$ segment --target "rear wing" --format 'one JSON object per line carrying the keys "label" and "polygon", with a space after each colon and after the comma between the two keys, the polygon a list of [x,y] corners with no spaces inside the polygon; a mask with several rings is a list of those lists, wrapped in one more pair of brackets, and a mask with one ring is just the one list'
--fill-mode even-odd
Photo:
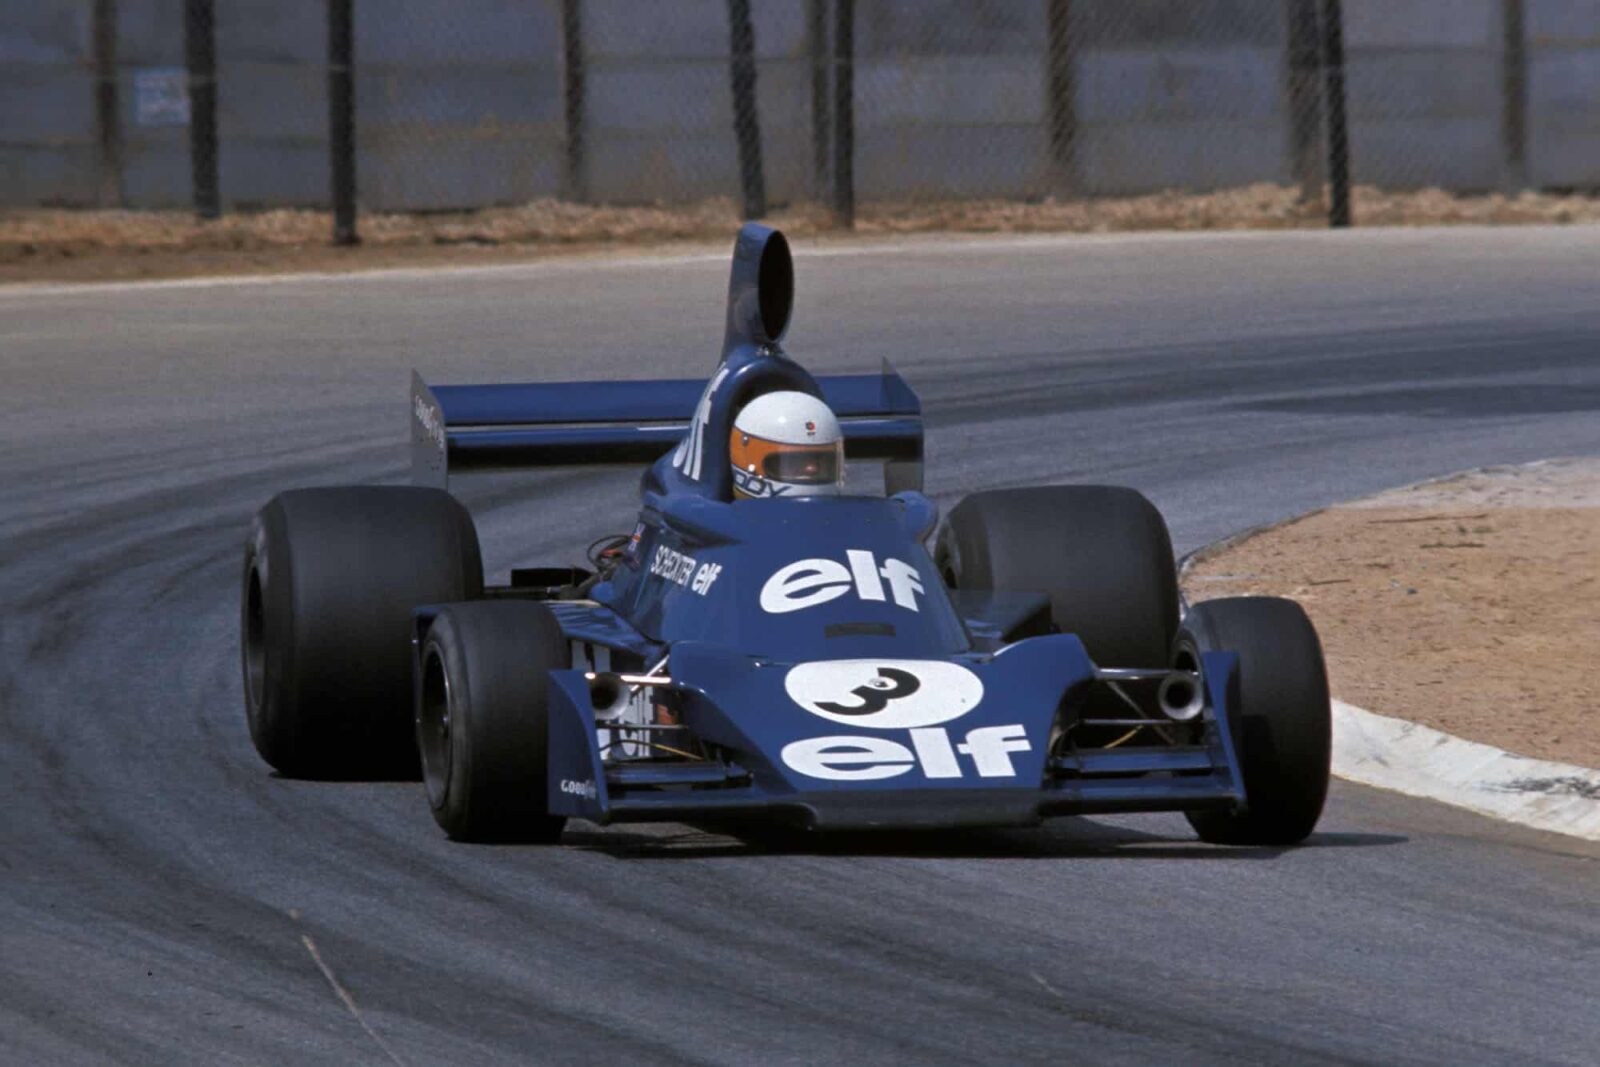
{"label": "rear wing", "polygon": [[[674,448],[685,433],[707,383],[702,380],[663,380],[430,386],[413,371],[411,413],[412,476],[415,484],[446,489],[451,473],[570,465],[647,464]],[[840,419],[848,458],[884,461],[886,487],[890,493],[922,488],[923,437],[920,402],[910,387],[886,362],[880,374],[817,376],[825,400]]]}

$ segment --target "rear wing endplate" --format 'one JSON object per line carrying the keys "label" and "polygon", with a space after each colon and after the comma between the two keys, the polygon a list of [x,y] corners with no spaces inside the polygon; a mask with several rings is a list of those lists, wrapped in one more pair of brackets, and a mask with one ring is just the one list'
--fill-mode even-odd
{"label": "rear wing endplate", "polygon": [[[647,464],[674,448],[685,433],[707,383],[702,380],[663,380],[430,386],[413,371],[411,407],[412,478],[415,484],[446,489],[451,473],[572,465]],[[884,461],[886,487],[890,493],[922,488],[923,439],[920,400],[886,361],[880,374],[819,376],[815,379],[843,427],[847,458]]]}

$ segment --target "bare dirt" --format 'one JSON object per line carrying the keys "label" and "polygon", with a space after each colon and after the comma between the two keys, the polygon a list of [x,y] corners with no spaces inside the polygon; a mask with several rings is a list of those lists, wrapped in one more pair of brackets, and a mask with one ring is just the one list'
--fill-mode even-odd
{"label": "bare dirt", "polygon": [[1334,695],[1359,706],[1529,756],[1600,768],[1600,675],[1594,660],[1600,645],[1600,459],[1558,460],[1471,472],[1345,504],[1226,543],[1195,558],[1184,575],[1185,592],[1192,602],[1234,595],[1285,595],[1302,602],[1323,639]]}
{"label": "bare dirt", "polygon": [[[598,207],[553,200],[462,213],[362,215],[358,248],[332,248],[328,212],[293,210],[233,213],[205,223],[186,212],[30,210],[0,212],[0,282],[106,280],[511,262],[620,248],[724,240],[741,219],[732,199],[714,199],[689,206]],[[910,233],[1020,233],[1311,228],[1327,225],[1325,204],[1302,199],[1294,187],[1261,184],[1202,194],[1174,192],[1124,198],[864,203],[853,234],[867,238]],[[1464,196],[1435,189],[1393,193],[1362,185],[1353,191],[1353,213],[1358,225],[1600,223],[1600,196],[1541,194]],[[777,209],[766,219],[796,237],[835,233],[829,213],[817,204]]]}

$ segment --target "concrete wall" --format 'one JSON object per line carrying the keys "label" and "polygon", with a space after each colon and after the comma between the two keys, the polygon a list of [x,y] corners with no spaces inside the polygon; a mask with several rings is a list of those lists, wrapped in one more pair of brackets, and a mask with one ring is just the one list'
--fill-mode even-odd
{"label": "concrete wall", "polygon": [[862,199],[940,196],[1027,196],[1042,190],[1048,161],[1044,85],[1046,18],[1043,3],[974,3],[969,0],[861,0],[857,3],[855,101],[857,198]]}
{"label": "concrete wall", "polygon": [[[585,104],[589,190],[595,199],[637,203],[738,195],[739,179],[729,67],[730,36],[727,0],[675,0],[668,4],[641,3],[637,0],[587,0],[583,13],[587,75]],[[763,159],[769,199],[779,202],[809,195],[811,187],[809,155],[810,77],[806,46],[805,7],[799,0],[755,0],[752,6]]]}
{"label": "concrete wall", "polygon": [[440,4],[357,4],[359,172],[363,197],[375,205],[448,207],[524,201],[557,193],[561,177],[563,114],[559,4],[555,1],[451,0],[442,18]]}
{"label": "concrete wall", "polygon": [[18,204],[91,203],[97,194],[92,71],[83,59],[90,51],[89,6],[74,0],[37,0],[25,5],[14,5],[0,25],[0,203]]}
{"label": "concrete wall", "polygon": [[[326,42],[326,7],[317,0],[276,0],[272,3],[217,4],[219,178],[224,203],[231,206],[323,205],[328,202],[330,183],[327,151]],[[358,177],[370,180],[378,177],[362,167],[358,158]]]}
{"label": "concrete wall", "polygon": [[1352,171],[1358,181],[1392,187],[1440,186],[1453,189],[1482,190],[1497,188],[1502,180],[1502,49],[1500,0],[1346,0],[1347,83]]}
{"label": "concrete wall", "polygon": [[[522,201],[555,194],[559,184],[562,132],[559,5],[555,0],[452,0],[449,5],[418,1],[355,5],[358,182],[363,209],[436,209]],[[328,198],[325,0],[275,0],[270,4],[218,4],[219,123],[221,182],[225,200],[234,205],[324,204]]]}
{"label": "concrete wall", "polygon": [[[564,130],[559,0],[391,0],[357,4],[358,185],[363,209],[437,209],[518,202],[561,193]],[[1078,136],[1072,186],[1092,194],[1290,181],[1285,10],[1283,0],[1072,0]],[[857,0],[856,173],[858,198],[1036,196],[1052,192],[1046,90],[1047,0]],[[739,194],[728,61],[727,0],[585,0],[587,182],[591,199],[636,203]],[[1345,0],[1353,174],[1361,181],[1396,187],[1496,188],[1503,181],[1501,0]],[[325,204],[328,198],[325,0],[229,0],[217,4],[222,192],[230,207]],[[88,0],[35,0],[13,6],[0,31],[0,204],[92,204],[99,194]],[[1528,0],[1530,180],[1536,185],[1600,187],[1600,0]],[[187,131],[180,125],[140,125],[137,87],[153,72],[182,68],[182,4],[172,0],[119,0],[119,85],[123,128],[122,196],[131,207],[185,206],[190,200]],[[824,194],[813,164],[810,45],[803,0],[753,0],[764,167],[770,201],[781,204]]]}
{"label": "concrete wall", "polygon": [[190,165],[187,127],[175,126],[139,125],[138,109],[141,74],[165,70],[177,77],[184,66],[183,3],[148,3],[126,5],[119,19],[117,50],[119,108],[122,120],[123,159],[122,194],[129,206],[146,207],[180,206],[190,202]]}
{"label": "concrete wall", "polygon": [[1079,129],[1079,183],[1093,193],[1145,192],[1168,188],[1210,189],[1262,181],[1289,180],[1285,14],[1283,4],[1256,0],[1152,0],[1135,4],[1098,0],[1073,5],[1081,46],[1076,94]]}
{"label": "concrete wall", "polygon": [[1600,0],[1528,0],[1527,25],[1529,44],[1529,182],[1540,186],[1600,188]]}

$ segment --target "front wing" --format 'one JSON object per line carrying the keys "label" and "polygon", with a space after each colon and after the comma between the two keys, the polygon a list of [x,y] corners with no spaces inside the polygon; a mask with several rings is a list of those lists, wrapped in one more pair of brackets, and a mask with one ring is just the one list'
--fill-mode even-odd
{"label": "front wing", "polygon": [[[1232,653],[1207,653],[1201,658],[1206,700],[1198,743],[1080,748],[1061,742],[1062,712],[1095,683],[1095,669],[1076,636],[1057,635],[1018,642],[994,656],[944,661],[838,661],[796,667],[758,663],[714,645],[688,642],[672,649],[673,687],[681,691],[682,722],[711,755],[701,760],[604,760],[584,672],[551,671],[549,711],[549,811],[596,822],[683,821],[721,817],[770,818],[816,829],[890,829],[1027,826],[1053,815],[1241,808],[1246,802],[1236,757],[1237,657]],[[861,716],[844,702],[818,701],[805,689],[810,679],[838,676],[846,686],[868,669],[909,675],[928,681],[920,707],[914,697]],[[955,672],[977,679],[977,701],[951,715],[949,701],[965,685]],[[868,706],[882,680],[876,677],[844,701]]]}

